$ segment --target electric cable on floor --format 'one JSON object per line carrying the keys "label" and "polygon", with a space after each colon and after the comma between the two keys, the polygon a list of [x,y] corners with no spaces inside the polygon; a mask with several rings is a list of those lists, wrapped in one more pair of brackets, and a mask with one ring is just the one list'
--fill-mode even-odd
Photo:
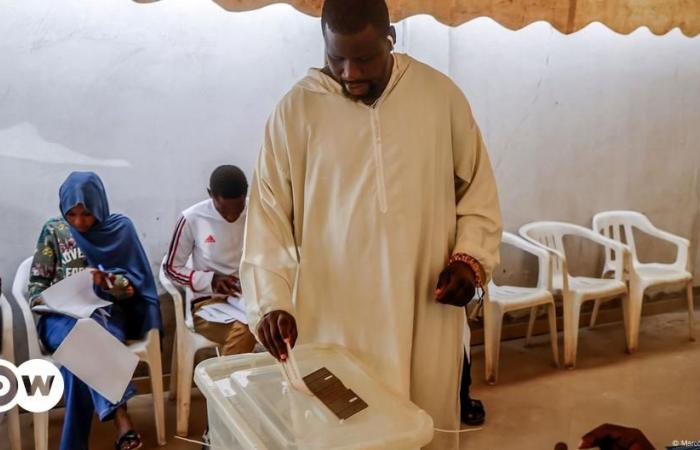
{"label": "electric cable on floor", "polygon": [[213,446],[211,444],[196,440],[182,437],[176,435],[175,438],[189,443],[201,445],[207,448],[214,450],[231,450],[231,449],[223,447]]}
{"label": "electric cable on floor", "polygon": [[482,427],[477,427],[479,428],[473,428],[454,430],[449,430],[437,428],[434,428],[435,431],[445,433],[463,433],[468,432],[479,431],[483,429]]}

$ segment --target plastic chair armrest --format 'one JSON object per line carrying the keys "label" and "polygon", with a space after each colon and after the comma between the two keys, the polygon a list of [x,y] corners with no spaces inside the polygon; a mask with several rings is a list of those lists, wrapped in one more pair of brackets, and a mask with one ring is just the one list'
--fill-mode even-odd
{"label": "plastic chair armrest", "polygon": [[160,280],[161,284],[168,294],[172,296],[172,297],[176,297],[179,301],[182,301],[182,294],[179,289],[172,284],[172,282],[166,278],[161,276]]}
{"label": "plastic chair armrest", "polygon": [[29,304],[21,292],[19,296],[15,295],[16,289],[13,289],[13,294],[14,300],[6,300],[9,301],[14,301],[17,305],[22,313],[21,315],[25,325],[29,355],[30,359],[43,357],[42,345],[39,338],[33,313],[30,308]]}
{"label": "plastic chair armrest", "polygon": [[[548,255],[546,266],[548,267],[546,271],[548,280],[542,280],[538,278],[538,287],[545,287],[550,291],[552,287],[553,263],[553,258],[557,258],[562,262],[563,289],[568,291],[568,267],[566,257],[563,253],[555,249],[546,246],[530,237],[521,230],[520,232],[524,240],[537,249],[543,249]],[[540,286],[540,281],[542,281],[546,286]],[[540,270],[543,268],[540,264]]]}
{"label": "plastic chair armrest", "polygon": [[538,276],[537,287],[551,290],[552,286],[552,273],[550,249],[540,245],[536,245],[528,240],[519,237],[513,234],[504,232],[502,238],[503,243],[510,245],[535,256],[538,258]]}
{"label": "plastic chair armrest", "polygon": [[627,245],[594,232],[589,229],[590,233],[588,236],[591,240],[601,245],[613,250],[618,257],[613,261],[614,279],[621,281],[624,281],[625,277],[625,273],[629,271],[631,262],[630,258],[631,252],[630,248]]}
{"label": "plastic chair armrest", "polygon": [[0,293],[0,314],[2,317],[2,330],[0,330],[0,335],[1,339],[0,346],[0,355],[4,358],[14,361],[13,330],[12,311],[9,302],[5,296]]}
{"label": "plastic chair armrest", "polygon": [[689,240],[658,228],[649,223],[642,231],[656,238],[672,243],[677,247],[676,258],[673,265],[681,269],[689,269],[688,264],[688,259],[690,243]]}
{"label": "plastic chair armrest", "polygon": [[173,301],[173,305],[175,309],[174,313],[176,322],[176,330],[182,327],[186,329],[185,316],[185,309],[186,307],[182,293],[171,281],[165,274],[162,268],[159,272],[159,282],[165,290],[171,297]]}

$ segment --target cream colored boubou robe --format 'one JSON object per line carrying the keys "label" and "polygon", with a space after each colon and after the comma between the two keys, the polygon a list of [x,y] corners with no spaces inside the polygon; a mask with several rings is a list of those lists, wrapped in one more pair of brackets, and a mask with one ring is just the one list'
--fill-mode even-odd
{"label": "cream colored boubou robe", "polygon": [[[241,276],[252,331],[263,315],[274,310],[285,310],[296,316],[300,342],[334,342],[345,346],[373,369],[389,387],[408,397],[431,415],[437,428],[459,428],[459,388],[463,355],[464,309],[435,303],[434,293],[438,277],[452,253],[464,252],[479,260],[488,274],[498,262],[501,222],[496,186],[487,153],[465,97],[456,85],[443,74],[405,55],[395,54],[392,77],[382,97],[372,107],[345,98],[338,83],[314,68],[281,100],[267,123],[265,138],[252,179]],[[442,449],[457,448],[457,435],[436,434],[431,448]]]}

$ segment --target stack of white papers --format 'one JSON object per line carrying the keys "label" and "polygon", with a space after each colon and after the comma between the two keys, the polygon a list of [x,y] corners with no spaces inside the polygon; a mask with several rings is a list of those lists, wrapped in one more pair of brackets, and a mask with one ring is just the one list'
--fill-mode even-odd
{"label": "stack of white papers", "polygon": [[225,302],[219,302],[206,305],[200,308],[195,314],[205,320],[210,322],[227,324],[236,321],[247,323],[246,315],[245,312],[244,299],[239,297],[228,297]]}

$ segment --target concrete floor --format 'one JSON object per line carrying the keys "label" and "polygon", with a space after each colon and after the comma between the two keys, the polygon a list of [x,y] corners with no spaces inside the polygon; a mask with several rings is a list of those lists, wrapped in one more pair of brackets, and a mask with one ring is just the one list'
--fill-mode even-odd
{"label": "concrete floor", "polygon": [[[687,338],[687,313],[670,313],[643,318],[639,351],[633,355],[625,355],[622,324],[608,324],[591,329],[582,329],[579,340],[578,367],[574,370],[555,369],[552,365],[549,343],[547,336],[535,337],[532,347],[524,348],[522,339],[502,343],[499,385],[489,386],[483,382],[483,346],[472,349],[474,382],[473,396],[482,400],[487,410],[487,421],[482,430],[463,434],[461,449],[517,449],[550,450],[558,442],[565,442],[571,450],[577,448],[581,435],[600,423],[609,422],[639,427],[660,450],[675,440],[700,440],[700,342],[689,342]],[[130,412],[144,439],[146,448],[155,448],[155,440],[149,396],[139,396],[130,403]],[[195,390],[190,421],[191,438],[199,439],[206,423],[204,399]],[[110,450],[114,434],[111,424],[94,423],[91,450]],[[169,441],[165,450],[199,450],[200,446],[173,439],[174,423],[174,403],[167,403]],[[61,410],[51,413],[50,448],[57,449],[63,415]],[[22,419],[25,450],[32,449],[30,417],[25,414]],[[8,449],[5,430],[0,426],[0,450]]]}

